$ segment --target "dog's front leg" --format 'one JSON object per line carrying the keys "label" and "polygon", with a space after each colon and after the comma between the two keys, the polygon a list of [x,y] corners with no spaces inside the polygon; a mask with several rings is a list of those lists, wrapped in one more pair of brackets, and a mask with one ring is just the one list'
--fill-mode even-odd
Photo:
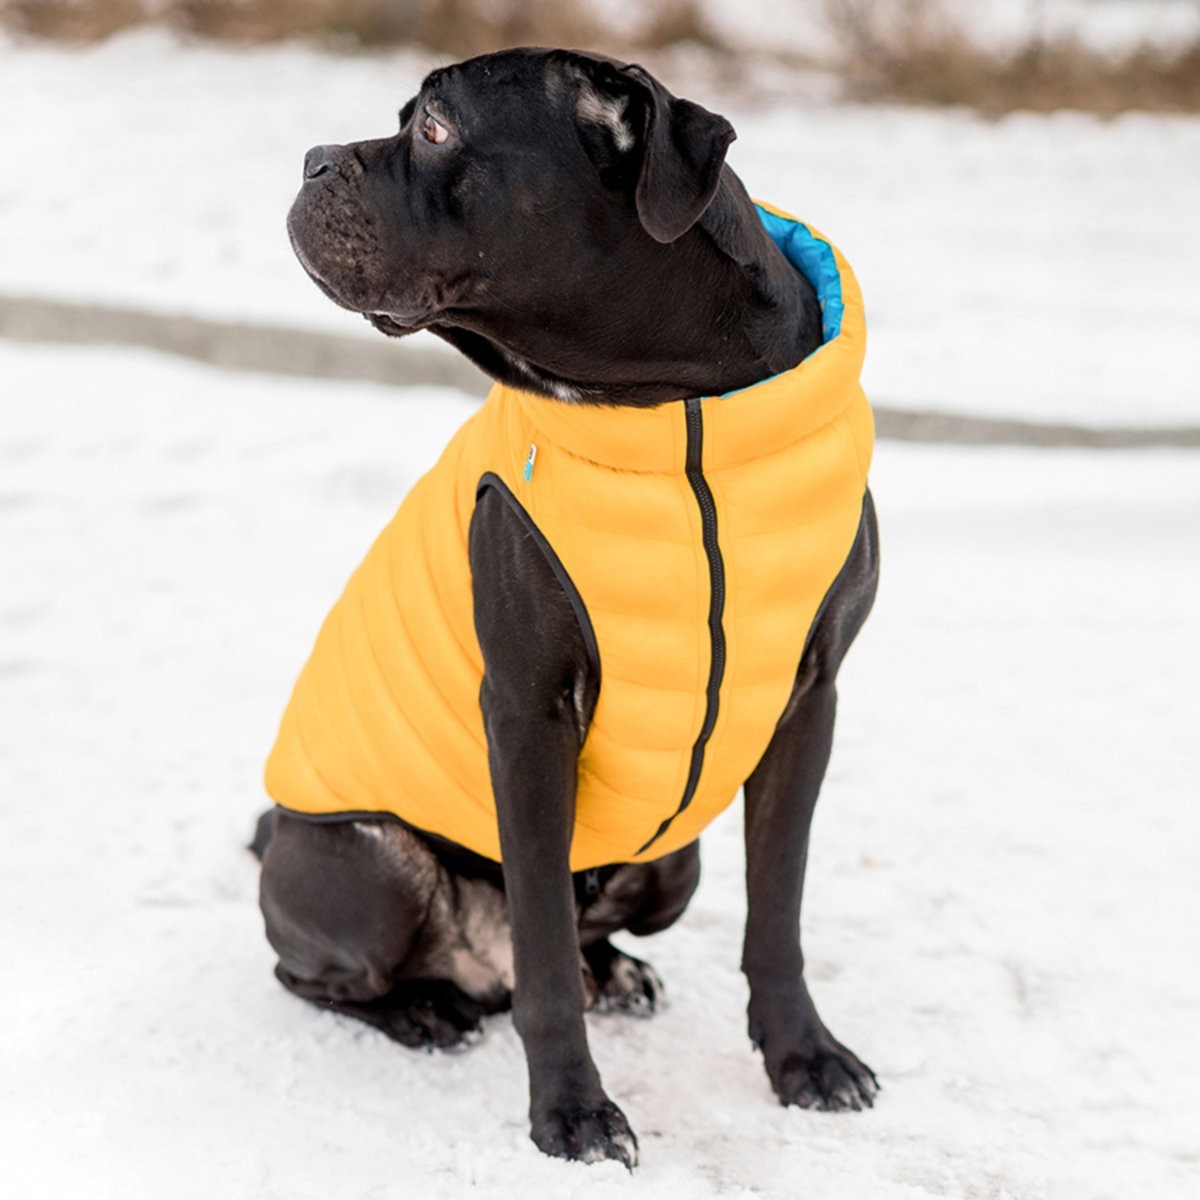
{"label": "dog's front leg", "polygon": [[498,812],[504,875],[513,938],[515,977],[513,1008],[516,1027],[524,1043],[529,1073],[532,1138],[548,1154],[590,1161],[613,1157],[633,1166],[637,1144],[622,1113],[606,1096],[588,1048],[584,1023],[584,997],[574,895],[568,862],[578,746],[570,717],[528,707],[519,686],[529,680],[499,682],[485,678],[483,700],[492,776]]}
{"label": "dog's front leg", "polygon": [[762,762],[745,785],[748,913],[742,966],[750,985],[749,1023],[751,1040],[762,1050],[769,1079],[782,1103],[826,1110],[857,1109],[871,1105],[877,1088],[873,1073],[848,1049],[834,1039],[819,1016],[806,986],[799,928],[810,821],[830,749],[835,704],[833,683],[817,683],[782,723]]}
{"label": "dog's front leg", "polygon": [[789,704],[760,763],[745,784],[745,828],[748,913],[742,965],[750,986],[749,1022],[751,1039],[763,1052],[768,1076],[782,1104],[829,1110],[859,1109],[871,1105],[879,1086],[872,1071],[830,1034],[817,1012],[806,985],[800,938],[800,916],[811,820],[830,755],[836,707],[835,678],[842,659],[871,608],[878,578],[877,536],[873,506],[868,493],[857,540],[823,610],[801,664]]}
{"label": "dog's front leg", "polygon": [[576,616],[548,562],[507,497],[490,487],[480,498],[472,521],[470,547],[476,626],[486,667],[481,695],[514,951],[514,1021],[524,1044],[529,1072],[532,1139],[547,1154],[587,1161],[615,1159],[633,1167],[637,1142],[623,1114],[606,1096],[587,1044],[577,919],[569,858],[574,822],[577,760],[597,690]]}

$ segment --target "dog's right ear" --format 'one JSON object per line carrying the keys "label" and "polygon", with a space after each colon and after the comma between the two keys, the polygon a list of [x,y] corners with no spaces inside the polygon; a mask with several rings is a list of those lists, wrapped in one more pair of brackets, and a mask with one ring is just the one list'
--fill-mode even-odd
{"label": "dog's right ear", "polygon": [[639,218],[648,233],[662,244],[674,241],[698,222],[712,201],[720,182],[727,148],[737,135],[727,120],[690,101],[675,97],[639,65],[620,66],[599,60],[576,62],[575,113],[585,145],[607,186],[631,186]]}

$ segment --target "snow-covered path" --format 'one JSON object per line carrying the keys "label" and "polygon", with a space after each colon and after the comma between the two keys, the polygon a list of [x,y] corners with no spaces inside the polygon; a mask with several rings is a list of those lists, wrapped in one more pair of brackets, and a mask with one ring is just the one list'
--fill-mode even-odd
{"label": "snow-covered path", "polygon": [[650,1022],[594,1018],[592,1044],[609,1088],[642,1137],[639,1174],[547,1161],[526,1138],[524,1065],[509,1018],[495,1019],[483,1044],[461,1057],[423,1057],[293,999],[275,983],[255,904],[256,867],[242,848],[261,805],[259,770],[288,690],[326,609],[377,529],[473,402],[462,395],[227,375],[141,353],[0,347],[0,788],[4,987],[0,991],[0,1114],[6,1194],[28,1198],[496,1197],[921,1197],[1186,1198],[1200,1187],[1197,910],[1200,459],[1182,452],[1070,453],[879,446],[873,480],[884,533],[885,577],[878,607],[845,669],[836,754],[818,817],[806,916],[810,976],[829,1025],[879,1071],[885,1090],[873,1113],[840,1117],[779,1109],[744,1033],[745,988],[737,970],[742,906],[738,806],[706,836],[702,890],[681,925],[641,946],[671,987],[672,1007]]}

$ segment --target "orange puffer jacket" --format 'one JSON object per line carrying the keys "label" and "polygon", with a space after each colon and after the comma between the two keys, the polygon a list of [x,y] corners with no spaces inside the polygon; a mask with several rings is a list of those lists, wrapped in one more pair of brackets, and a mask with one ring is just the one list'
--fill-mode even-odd
{"label": "orange puffer jacket", "polygon": [[570,404],[497,385],[407,497],[353,576],[326,621],[293,693],[266,768],[266,789],[278,804],[301,815],[387,813],[497,861],[501,855],[479,696],[484,665],[474,626],[467,533],[477,497],[485,487],[499,490],[534,536],[572,601],[601,687],[580,759],[571,869],[653,859],[688,844],[728,804],[761,758],[785,706],[819,606],[851,550],[859,525],[873,443],[872,417],[859,381],[866,341],[861,295],[847,263],[825,239],[779,211],[760,205],[763,223],[793,263],[815,283],[824,310],[825,343],[795,368],[736,393],[639,409]]}

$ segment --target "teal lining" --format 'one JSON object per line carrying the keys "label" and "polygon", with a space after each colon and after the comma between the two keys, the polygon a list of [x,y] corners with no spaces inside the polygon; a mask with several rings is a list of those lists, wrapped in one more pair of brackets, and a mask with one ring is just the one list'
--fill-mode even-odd
{"label": "teal lining", "polygon": [[815,237],[804,224],[772,213],[755,205],[765,230],[791,263],[806,276],[816,289],[823,316],[823,337],[825,342],[835,339],[840,333],[844,308],[840,275],[832,248],[828,243]]}
{"label": "teal lining", "polygon": [[[759,206],[754,205],[765,230],[788,260],[813,284],[822,310],[823,328],[823,346],[840,335],[844,309],[841,278],[831,244],[818,238],[801,222],[777,215]],[[742,388],[721,397],[735,395]]]}

